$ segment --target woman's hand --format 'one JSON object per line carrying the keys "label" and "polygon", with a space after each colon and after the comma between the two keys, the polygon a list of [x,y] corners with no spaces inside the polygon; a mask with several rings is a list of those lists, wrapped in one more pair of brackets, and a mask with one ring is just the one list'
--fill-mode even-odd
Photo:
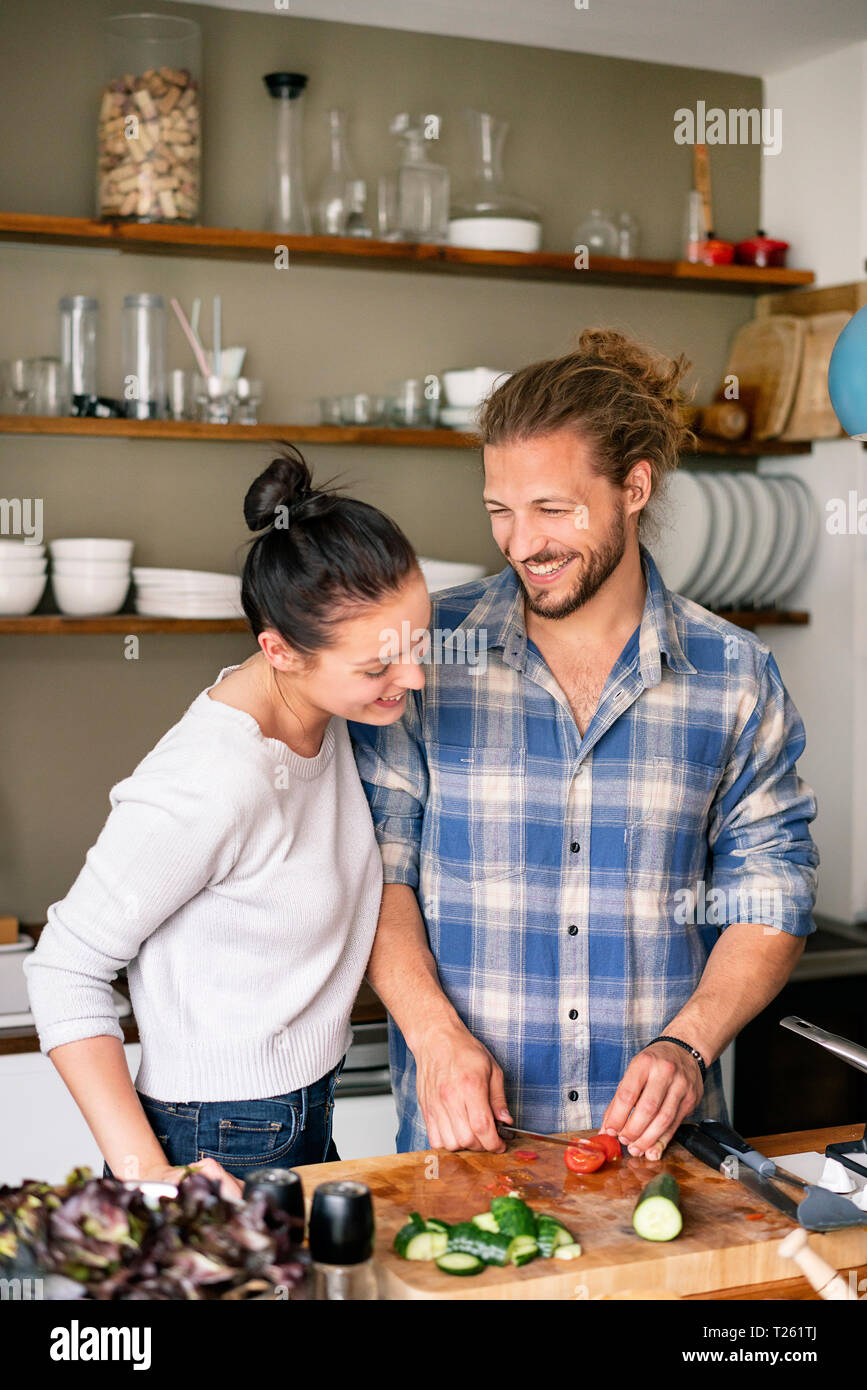
{"label": "woman's hand", "polygon": [[149,1169],[142,1174],[142,1181],[159,1182],[178,1185],[189,1171],[196,1171],[208,1178],[219,1182],[222,1196],[230,1200],[241,1200],[243,1196],[243,1184],[220,1165],[218,1161],[212,1158],[207,1158],[187,1166],[157,1166]]}

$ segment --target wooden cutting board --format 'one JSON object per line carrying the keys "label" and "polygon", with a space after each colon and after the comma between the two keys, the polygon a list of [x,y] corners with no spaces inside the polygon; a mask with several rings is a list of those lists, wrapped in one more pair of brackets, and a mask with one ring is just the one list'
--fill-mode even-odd
{"label": "wooden cutting board", "polygon": [[782,438],[788,441],[841,437],[843,431],[832,406],[828,390],[828,369],[832,352],[838,336],[852,316],[847,311],[836,311],[808,316],[804,319],[805,331],[804,347],[799,379],[791,411]]}
{"label": "wooden cutting board", "polygon": [[[373,1195],[376,1224],[376,1255],[383,1297],[391,1299],[581,1300],[630,1291],[652,1297],[669,1292],[685,1295],[792,1278],[795,1267],[776,1253],[793,1223],[736,1183],[714,1173],[676,1144],[671,1146],[661,1164],[630,1158],[581,1178],[566,1172],[562,1146],[538,1143],[538,1160],[530,1164],[515,1157],[515,1142],[505,1155],[434,1151],[298,1167],[308,1202],[319,1182],[348,1178],[367,1183]],[[486,1188],[500,1172],[508,1173],[534,1210],[549,1212],[567,1225],[583,1248],[582,1258],[567,1263],[540,1258],[519,1269],[490,1267],[477,1276],[459,1278],[440,1271],[433,1262],[403,1261],[391,1249],[394,1236],[412,1211],[454,1224],[488,1208],[492,1195]],[[664,1168],[680,1183],[684,1224],[682,1234],[670,1243],[642,1241],[631,1228],[631,1215],[638,1196],[648,1180]],[[860,1227],[810,1237],[810,1244],[838,1269],[867,1263],[867,1229]],[[816,1146],[815,1142],[797,1147],[788,1135],[789,1153]]]}
{"label": "wooden cutting board", "polygon": [[782,434],[787,422],[799,377],[806,329],[804,320],[793,315],[775,315],[750,321],[739,329],[732,344],[726,371],[726,378],[738,377],[738,401],[748,411],[751,421],[751,437],[760,440],[775,438]]}

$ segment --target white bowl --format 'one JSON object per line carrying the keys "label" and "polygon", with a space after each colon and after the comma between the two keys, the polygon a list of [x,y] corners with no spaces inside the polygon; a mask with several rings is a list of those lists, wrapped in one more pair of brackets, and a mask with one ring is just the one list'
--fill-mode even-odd
{"label": "white bowl", "polygon": [[34,544],[20,540],[0,539],[0,557],[5,556],[15,557],[20,556],[40,557],[45,555],[45,544]]}
{"label": "white bowl", "polygon": [[0,616],[21,616],[31,614],[38,605],[46,586],[47,578],[46,574],[28,575],[7,575],[0,572]]}
{"label": "white bowl", "polygon": [[511,373],[482,367],[450,369],[439,374],[446,394],[448,405],[467,408],[479,407],[496,386],[508,379]]}
{"label": "white bowl", "polygon": [[27,955],[34,949],[35,941],[28,935],[20,931],[16,942],[0,946],[0,1016],[29,1011],[30,1007],[25,974],[22,967]]}
{"label": "white bowl", "polygon": [[12,558],[0,552],[0,574],[10,577],[21,577],[46,573],[48,563],[47,558],[38,556],[31,558]]}
{"label": "white bowl", "polygon": [[85,559],[107,561],[130,561],[134,545],[133,540],[119,539],[76,538],[54,540],[48,544],[53,559]]}
{"label": "white bowl", "polygon": [[450,245],[481,249],[527,252],[535,252],[540,249],[542,236],[542,223],[527,218],[505,217],[468,217],[452,219],[448,225],[448,240]]}
{"label": "white bowl", "polygon": [[73,616],[96,616],[113,614],[121,608],[129,588],[129,574],[108,578],[91,576],[73,577],[52,574],[52,585],[58,606],[63,613]]}
{"label": "white bowl", "polygon": [[52,574],[70,578],[111,579],[130,576],[130,566],[123,561],[55,560],[52,565]]}

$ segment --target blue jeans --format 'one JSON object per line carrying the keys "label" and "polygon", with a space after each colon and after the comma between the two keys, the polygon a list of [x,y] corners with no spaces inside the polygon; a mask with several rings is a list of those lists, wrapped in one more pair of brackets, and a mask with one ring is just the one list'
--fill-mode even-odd
{"label": "blue jeans", "polygon": [[[213,1102],[163,1101],[138,1093],[142,1107],[170,1165],[183,1166],[210,1157],[216,1159],[225,1170],[241,1180],[258,1167],[288,1167],[339,1160],[339,1155],[331,1137],[335,1088],[346,1058],[313,1084],[290,1093],[261,1099]],[[113,1176],[106,1164],[103,1176]]]}

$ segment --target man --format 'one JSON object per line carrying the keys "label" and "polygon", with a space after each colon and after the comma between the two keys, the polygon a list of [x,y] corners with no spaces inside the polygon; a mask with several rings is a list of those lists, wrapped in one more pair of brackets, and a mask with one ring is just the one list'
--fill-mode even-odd
{"label": "man", "polygon": [[[619,1136],[632,1153],[659,1158],[680,1122],[691,1115],[726,1118],[718,1057],[741,1028],[779,992],[811,933],[817,857],[809,832],[816,802],[794,769],[806,740],[769,649],[754,637],[666,589],[643,541],[647,513],[685,443],[678,382],[686,364],[666,362],[617,332],[583,332],[576,353],[518,371],[491,396],[482,413],[486,506],[507,566],[499,575],[437,595],[432,626],[453,631],[454,665],[445,649],[422,690],[410,693],[403,719],[387,727],[353,726],[357,759],[381,845],[386,885],[368,977],[389,1011],[392,1073],[400,1119],[398,1150],[444,1147],[502,1151],[497,1119],[548,1133],[600,1127]],[[458,664],[471,632],[487,662]]]}

